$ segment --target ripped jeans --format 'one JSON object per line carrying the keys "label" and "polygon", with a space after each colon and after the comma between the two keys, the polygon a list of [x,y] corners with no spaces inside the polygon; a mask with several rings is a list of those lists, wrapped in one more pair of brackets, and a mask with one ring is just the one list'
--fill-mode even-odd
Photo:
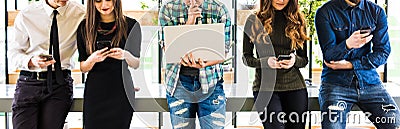
{"label": "ripped jeans", "polygon": [[350,111],[354,104],[357,104],[366,116],[359,116],[362,117],[367,117],[378,129],[398,129],[400,126],[400,113],[398,107],[393,99],[382,85],[368,86],[364,88],[360,88],[356,79],[354,79],[351,86],[348,87],[323,83],[320,88],[319,100],[321,112],[322,120],[322,129],[345,129],[347,121],[346,121]]}
{"label": "ripped jeans", "polygon": [[171,96],[167,91],[167,98],[169,110],[170,110],[171,122],[174,129],[193,129],[197,126],[195,125],[196,113],[199,118],[199,122],[202,129],[223,129],[225,125],[226,100],[223,88],[223,79],[219,80],[217,84],[213,87],[210,87],[207,94],[202,93],[201,87],[198,76],[190,76],[180,75],[179,77],[180,81],[179,81],[173,96]]}

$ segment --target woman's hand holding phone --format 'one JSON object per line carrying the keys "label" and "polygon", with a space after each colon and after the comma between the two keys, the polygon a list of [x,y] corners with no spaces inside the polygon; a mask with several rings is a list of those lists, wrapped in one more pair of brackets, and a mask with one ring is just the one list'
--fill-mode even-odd
{"label": "woman's hand holding phone", "polygon": [[295,60],[295,55],[296,54],[292,53],[289,55],[283,55],[285,56],[281,55],[277,57],[279,58],[273,57],[269,57],[268,59],[268,63],[269,67],[277,69],[289,69],[294,66]]}
{"label": "woman's hand holding phone", "polygon": [[292,66],[293,68],[293,66],[295,62],[295,55],[296,54],[292,53],[291,54],[286,57],[288,58],[279,61],[278,63],[279,63],[281,68],[286,69],[290,69]]}
{"label": "woman's hand holding phone", "polygon": [[124,60],[125,58],[125,56],[124,55],[126,51],[120,48],[112,48],[108,51],[111,53],[107,56],[115,59]]}
{"label": "woman's hand holding phone", "polygon": [[98,50],[94,52],[88,57],[88,61],[95,63],[104,61],[107,58],[111,52],[107,50],[109,49],[107,48],[107,47],[100,50]]}
{"label": "woman's hand holding phone", "polygon": [[268,63],[269,67],[276,69],[281,69],[282,68],[278,60],[278,58],[277,58],[273,56],[268,58]]}
{"label": "woman's hand holding phone", "polygon": [[[111,41],[107,40],[103,41],[97,41],[96,44],[97,42],[96,46],[96,50],[103,50],[103,51],[100,52],[105,53],[106,53],[107,57],[110,57],[116,59],[122,60],[126,59],[124,57],[125,50],[124,50],[120,48],[112,48],[111,43]],[[103,49],[107,48],[108,49],[104,50]]]}
{"label": "woman's hand holding phone", "polygon": [[100,50],[104,48],[108,48],[108,50],[111,49],[111,41],[109,40],[104,40],[100,41],[96,41],[96,50]]}

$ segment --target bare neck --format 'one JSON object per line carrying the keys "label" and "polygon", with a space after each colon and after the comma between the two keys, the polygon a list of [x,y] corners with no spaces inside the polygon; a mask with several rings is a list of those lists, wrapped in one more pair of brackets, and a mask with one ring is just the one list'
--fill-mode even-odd
{"label": "bare neck", "polygon": [[361,1],[359,0],[345,0],[345,2],[349,5],[354,7],[355,6]]}
{"label": "bare neck", "polygon": [[101,22],[103,22],[107,23],[115,21],[115,17],[113,13],[106,15],[101,14],[100,16],[101,18]]}

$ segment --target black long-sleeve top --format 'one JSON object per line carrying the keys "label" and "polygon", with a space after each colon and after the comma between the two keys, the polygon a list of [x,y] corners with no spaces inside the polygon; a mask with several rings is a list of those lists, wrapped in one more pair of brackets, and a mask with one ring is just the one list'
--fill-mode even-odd
{"label": "black long-sleeve top", "polygon": [[[291,50],[291,39],[285,36],[285,31],[286,25],[288,20],[282,11],[275,11],[275,15],[272,24],[273,29],[272,33],[268,35],[266,31],[264,30],[263,23],[258,19],[256,15],[250,15],[247,20],[245,25],[243,43],[243,60],[244,64],[250,67],[256,68],[255,79],[253,83],[253,91],[265,90],[272,91],[288,91],[302,89],[306,87],[303,77],[299,70],[299,68],[305,67],[308,62],[307,53],[305,49],[307,48],[306,43],[304,43],[303,49]],[[284,55],[288,55],[295,52],[296,57],[294,66],[289,69],[274,69],[270,68],[267,62],[268,58],[272,56]],[[254,49],[256,49],[256,58],[254,55]],[[261,83],[263,85],[261,89],[260,88]]]}

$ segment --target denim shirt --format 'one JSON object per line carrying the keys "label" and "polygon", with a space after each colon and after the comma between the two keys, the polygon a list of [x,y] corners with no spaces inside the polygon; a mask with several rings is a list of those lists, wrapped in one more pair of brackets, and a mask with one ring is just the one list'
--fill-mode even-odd
{"label": "denim shirt", "polygon": [[[331,0],[317,10],[315,21],[319,42],[323,55],[324,60],[328,62],[331,61],[336,61],[345,60],[351,62],[354,68],[350,70],[334,70],[327,67],[324,63],[321,78],[322,83],[326,83],[346,86],[350,86],[351,83],[354,76],[358,77],[360,88],[364,88],[367,86],[381,85],[382,83],[376,69],[380,66],[386,63],[388,57],[391,51],[388,32],[387,17],[383,9],[374,3],[368,0],[361,0],[357,6],[353,7],[349,6],[344,0]],[[373,39],[362,47],[357,49],[346,49],[346,40],[356,31],[369,26],[372,30]]]}

